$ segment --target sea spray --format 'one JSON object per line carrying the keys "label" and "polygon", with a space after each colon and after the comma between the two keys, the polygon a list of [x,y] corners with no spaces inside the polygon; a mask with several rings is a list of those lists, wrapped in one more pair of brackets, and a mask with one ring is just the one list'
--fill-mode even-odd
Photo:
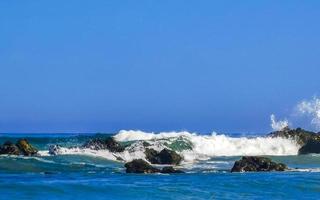
{"label": "sea spray", "polygon": [[124,152],[110,152],[107,150],[94,150],[86,148],[65,148],[61,147],[58,152],[59,155],[65,155],[72,154],[93,156],[102,157],[110,160],[127,162],[136,159],[145,159],[145,147],[144,142],[148,142],[148,147],[159,151],[165,148],[168,148],[176,151],[184,157],[184,162],[188,163],[200,160],[204,160],[220,156],[233,156],[256,155],[271,155],[275,156],[296,155],[300,147],[294,140],[277,137],[255,137],[251,138],[247,137],[232,137],[222,134],[201,135],[194,133],[190,133],[185,131],[181,132],[172,132],[150,133],[139,131],[127,131],[123,130],[114,136],[115,140],[122,142],[126,142],[130,141],[131,144],[126,147]]}
{"label": "sea spray", "polygon": [[294,140],[277,137],[278,138],[266,137],[257,137],[253,138],[243,137],[235,138],[237,137],[230,137],[223,134],[218,134],[214,133],[210,135],[200,135],[195,133],[183,132],[162,132],[157,134],[153,133],[148,133],[140,131],[121,131],[116,135],[114,136],[116,140],[120,141],[124,141],[145,140],[154,141],[167,140],[167,143],[171,143],[177,139],[182,137],[191,142],[192,146],[192,150],[184,150],[187,151],[192,151],[195,155],[206,156],[230,156],[253,155],[297,155],[299,147]]}
{"label": "sea spray", "polygon": [[273,113],[270,117],[271,122],[271,126],[273,130],[274,131],[278,131],[282,130],[287,127],[289,127],[289,122],[286,118],[285,120],[281,120],[277,121],[275,116]]}

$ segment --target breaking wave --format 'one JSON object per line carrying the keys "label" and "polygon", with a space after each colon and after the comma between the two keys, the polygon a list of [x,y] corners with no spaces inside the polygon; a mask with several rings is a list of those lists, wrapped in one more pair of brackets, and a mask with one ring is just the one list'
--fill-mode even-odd
{"label": "breaking wave", "polygon": [[[95,150],[84,148],[65,148],[61,147],[57,152],[59,155],[76,154],[101,157],[111,160],[122,161],[129,161],[140,158],[145,160],[145,156],[144,152],[147,144],[148,148],[152,148],[159,151],[165,148],[168,148],[174,150],[183,156],[185,163],[193,162],[197,160],[206,160],[213,157],[226,156],[264,155],[282,156],[287,155],[297,155],[300,147],[294,140],[277,137],[278,138],[268,137],[256,137],[252,138],[246,137],[231,137],[226,135],[213,133],[210,135],[201,135],[184,131],[180,132],[172,132],[150,133],[141,131],[123,130],[114,136],[114,139],[127,145],[125,151],[120,153],[113,153],[106,150]],[[45,155],[48,153],[43,151],[40,154]]]}

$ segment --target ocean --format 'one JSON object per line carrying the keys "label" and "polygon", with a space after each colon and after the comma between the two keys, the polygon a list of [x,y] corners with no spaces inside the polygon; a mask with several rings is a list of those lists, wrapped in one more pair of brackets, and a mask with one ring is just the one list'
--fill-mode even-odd
{"label": "ocean", "polygon": [[[39,150],[39,155],[33,157],[0,155],[0,199],[43,199],[47,200],[56,199],[320,199],[320,154],[298,155],[299,146],[294,140],[281,138],[273,138],[262,135],[222,134],[200,134],[185,132],[150,133],[139,131],[122,131],[114,134],[0,134],[0,144],[8,140],[15,142],[21,138],[25,138]],[[127,174],[124,167],[124,163],[137,158],[145,159],[143,141],[149,142],[151,148],[158,150],[169,148],[179,153],[184,158],[182,163],[177,168],[187,172],[182,174]],[[245,155],[263,155],[275,161],[287,164],[290,170],[283,172],[259,172],[231,173],[230,170],[236,160]],[[80,147],[86,142],[94,138],[106,138],[112,136],[126,146],[125,152],[113,153],[106,150],[93,150]],[[57,155],[50,155],[48,150],[51,145],[61,145]]]}

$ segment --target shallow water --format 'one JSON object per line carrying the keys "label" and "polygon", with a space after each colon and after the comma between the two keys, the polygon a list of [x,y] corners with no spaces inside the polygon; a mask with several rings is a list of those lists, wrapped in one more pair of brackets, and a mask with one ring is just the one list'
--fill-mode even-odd
{"label": "shallow water", "polygon": [[[150,143],[160,148],[164,145],[179,149],[179,153],[185,156],[192,153],[193,160],[188,160],[179,167],[188,173],[167,175],[159,174],[126,174],[123,166],[123,162],[115,161],[110,153],[104,151],[100,152],[74,151],[69,151],[60,155],[52,156],[46,153],[50,144],[59,144],[65,147],[79,146],[88,140],[97,137],[106,137],[110,135],[44,134],[1,134],[0,139],[1,144],[7,140],[15,141],[19,138],[27,138],[29,142],[41,150],[41,156],[31,157],[0,155],[0,199],[127,199],[267,199],[320,199],[320,155],[306,155],[302,156],[292,155],[284,155],[286,153],[291,154],[291,150],[279,145],[271,147],[270,152],[277,154],[281,151],[282,155],[267,156],[275,161],[286,163],[292,171],[282,172],[258,173],[229,173],[234,161],[240,158],[239,155],[223,156],[212,156],[209,150],[196,150],[185,153],[183,148],[188,149],[187,141],[179,139],[178,141],[166,138],[147,138]],[[225,136],[234,143],[231,144],[239,145],[239,135]],[[139,153],[119,155],[129,160],[142,155]],[[135,151],[140,149],[139,144],[131,141],[126,145],[136,145]],[[210,138],[204,143],[216,141],[217,137],[204,136]],[[257,145],[255,141],[240,139],[251,144]],[[186,138],[194,142],[199,142],[199,138],[192,139]],[[252,154],[252,149],[248,149],[247,153]],[[194,143],[192,148],[197,148]],[[214,148],[219,144],[213,144]],[[201,160],[195,158],[200,156]]]}

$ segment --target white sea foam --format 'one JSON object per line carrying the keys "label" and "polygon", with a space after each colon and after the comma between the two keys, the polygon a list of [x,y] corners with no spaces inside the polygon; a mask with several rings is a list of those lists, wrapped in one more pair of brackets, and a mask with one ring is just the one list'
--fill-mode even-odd
{"label": "white sea foam", "polygon": [[316,173],[320,172],[320,168],[303,168],[299,169],[291,169],[288,171],[299,172],[318,172]]}
{"label": "white sea foam", "polygon": [[128,141],[145,140],[149,140],[162,139],[178,137],[183,136],[192,137],[190,136],[195,136],[198,134],[194,133],[190,133],[185,131],[177,132],[163,132],[155,134],[156,133],[150,132],[145,132],[138,130],[137,131],[133,130],[121,130],[119,133],[114,136],[114,138],[118,141]]}
{"label": "white sea foam", "polygon": [[[125,151],[120,153],[113,153],[106,150],[94,150],[86,148],[66,148],[60,147],[57,153],[60,155],[69,155],[67,154],[84,155],[102,157],[111,160],[117,160],[130,161],[134,159],[145,159],[145,153],[144,155],[145,148],[142,141],[147,141],[151,146],[147,147],[159,151],[165,148],[175,148],[172,146],[178,142],[183,143],[187,142],[191,147],[193,149],[187,148],[183,149],[173,149],[175,150],[184,157],[184,162],[185,164],[194,162],[196,160],[206,160],[211,157],[222,156],[233,156],[256,155],[273,155],[277,156],[286,155],[297,155],[299,147],[295,141],[290,139],[266,137],[257,137],[253,138],[241,137],[231,137],[214,133],[210,135],[199,135],[195,133],[183,132],[174,132],[150,133],[139,131],[126,131],[122,130],[113,137],[120,142],[135,141],[130,146],[126,147]],[[39,154],[45,155],[44,151]]]}
{"label": "white sea foam", "polygon": [[115,137],[116,140],[121,141],[146,140],[156,140],[172,138],[183,137],[190,141],[193,146],[192,150],[185,150],[181,152],[183,155],[186,161],[191,161],[197,159],[207,159],[208,157],[221,156],[231,156],[254,155],[297,155],[299,147],[294,140],[287,139],[281,138],[261,137],[251,138],[243,137],[237,138],[231,137],[224,135],[217,135],[215,132],[211,135],[198,135],[194,133],[184,132],[163,132],[158,134],[152,133],[148,133],[140,131],[120,131]]}
{"label": "white sea foam", "polygon": [[[58,154],[56,155],[80,155],[104,158],[110,160],[119,161],[123,160],[124,161],[130,161],[134,159],[145,159],[145,157],[144,150],[138,149],[140,150],[132,150],[126,149],[126,151],[119,153],[114,153],[107,150],[95,150],[88,148],[81,148],[75,147],[69,148],[63,147],[59,147],[59,149],[56,153]],[[47,156],[49,155],[48,151],[39,151],[38,153],[42,156]]]}
{"label": "white sea foam", "polygon": [[[111,152],[107,150],[95,150],[87,148],[71,147],[73,148],[59,147],[59,150],[57,151],[57,155],[83,155],[87,156],[102,157],[111,160],[116,160],[116,155]],[[49,155],[48,151],[39,151],[38,153],[42,156],[47,156]]]}

